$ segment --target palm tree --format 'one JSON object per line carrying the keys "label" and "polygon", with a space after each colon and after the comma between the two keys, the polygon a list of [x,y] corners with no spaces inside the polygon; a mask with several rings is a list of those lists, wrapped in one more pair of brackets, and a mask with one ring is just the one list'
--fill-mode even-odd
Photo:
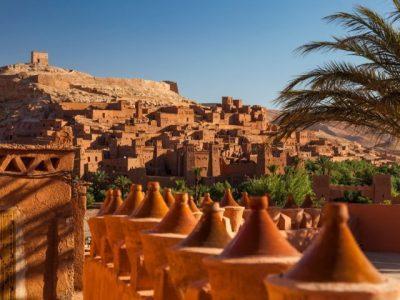
{"label": "palm tree", "polygon": [[297,50],[304,54],[320,50],[325,51],[340,51],[362,59],[359,64],[347,62],[338,62],[332,61],[323,66],[299,76],[289,83],[281,93],[276,102],[282,106],[282,110],[276,119],[281,128],[280,137],[286,137],[295,130],[307,128],[319,122],[334,121],[344,122],[358,129],[371,131],[381,136],[385,135],[394,138],[400,138],[400,32],[399,28],[400,12],[400,0],[392,0],[395,11],[386,17],[366,7],[357,6],[352,13],[340,12],[324,18],[329,22],[336,22],[347,30],[348,34],[343,37],[333,37],[331,41],[312,42],[303,46]]}
{"label": "palm tree", "polygon": [[319,156],[316,161],[316,164],[320,166],[319,167],[321,171],[322,175],[330,175],[331,169],[332,168],[332,164],[330,158],[326,156]]}

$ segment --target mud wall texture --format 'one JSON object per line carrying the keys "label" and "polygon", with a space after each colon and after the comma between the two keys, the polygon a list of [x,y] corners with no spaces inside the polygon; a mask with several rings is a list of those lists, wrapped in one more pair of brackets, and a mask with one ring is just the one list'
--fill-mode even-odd
{"label": "mud wall texture", "polygon": [[[74,155],[73,151],[29,149],[0,149],[0,206],[2,212],[13,211],[12,223],[15,229],[14,239],[15,249],[14,259],[9,261],[12,265],[4,267],[14,271],[9,274],[15,282],[15,298],[42,299],[70,299],[74,290],[74,280],[75,240],[74,229],[79,230],[75,225],[74,210],[71,199],[72,194],[71,175]],[[2,228],[4,232],[8,228]]]}

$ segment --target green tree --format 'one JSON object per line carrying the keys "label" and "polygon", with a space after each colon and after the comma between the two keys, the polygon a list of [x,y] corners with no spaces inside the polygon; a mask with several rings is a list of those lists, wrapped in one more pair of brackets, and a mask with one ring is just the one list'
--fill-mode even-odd
{"label": "green tree", "polygon": [[218,182],[212,185],[209,192],[212,199],[219,202],[222,198],[225,192],[226,187],[227,188],[231,188],[231,185],[226,181],[224,182]]}
{"label": "green tree", "polygon": [[132,181],[128,178],[124,176],[117,176],[114,181],[113,183],[116,188],[120,189],[122,193],[122,197],[125,198],[127,194],[128,194],[130,190],[130,186],[132,183]]}
{"label": "green tree", "polygon": [[319,156],[316,161],[317,165],[318,165],[320,170],[323,175],[329,175],[331,170],[331,162],[329,157],[325,156]]}
{"label": "green tree", "polygon": [[188,188],[189,189],[186,184],[186,181],[182,179],[178,179],[176,180],[175,181],[175,186],[174,190],[177,192],[188,192]]}
{"label": "green tree", "polygon": [[363,6],[357,6],[353,12],[340,12],[324,18],[329,22],[336,22],[348,32],[342,37],[334,37],[329,41],[312,42],[299,48],[299,51],[305,54],[317,51],[339,51],[354,57],[360,58],[359,63],[330,61],[324,66],[319,67],[297,77],[284,88],[276,101],[283,108],[275,120],[280,127],[280,137],[289,135],[296,130],[306,128],[320,122],[339,121],[352,125],[361,130],[367,129],[377,134],[400,138],[400,108],[399,104],[400,86],[400,31],[398,26],[400,19],[400,0],[392,0],[394,11],[385,17],[373,10]]}
{"label": "green tree", "polygon": [[89,181],[91,184],[89,188],[88,187],[88,192],[92,194],[95,201],[99,202],[103,201],[105,196],[105,192],[108,188],[109,182],[109,178],[107,174],[103,171],[99,171],[89,175]]}

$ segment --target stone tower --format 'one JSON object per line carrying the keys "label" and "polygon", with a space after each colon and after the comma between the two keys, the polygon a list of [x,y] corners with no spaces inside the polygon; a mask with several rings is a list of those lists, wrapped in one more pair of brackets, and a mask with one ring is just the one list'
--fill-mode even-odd
{"label": "stone tower", "polygon": [[49,53],[45,52],[32,51],[31,54],[31,64],[36,65],[44,66],[48,66],[49,63],[48,58],[48,54]]}
{"label": "stone tower", "polygon": [[194,179],[194,174],[193,170],[195,167],[195,149],[194,145],[186,145],[184,148],[184,174],[183,174],[187,182],[190,184],[194,183],[195,177]]}
{"label": "stone tower", "polygon": [[209,153],[209,162],[208,173],[208,177],[217,177],[221,175],[220,164],[220,151],[218,145],[213,144],[210,146]]}

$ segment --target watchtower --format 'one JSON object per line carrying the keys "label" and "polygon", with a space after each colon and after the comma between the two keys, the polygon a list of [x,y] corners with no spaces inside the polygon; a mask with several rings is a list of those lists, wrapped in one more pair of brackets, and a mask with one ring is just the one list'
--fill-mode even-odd
{"label": "watchtower", "polygon": [[32,51],[31,54],[31,64],[43,66],[48,66],[48,54],[49,53],[45,52]]}

